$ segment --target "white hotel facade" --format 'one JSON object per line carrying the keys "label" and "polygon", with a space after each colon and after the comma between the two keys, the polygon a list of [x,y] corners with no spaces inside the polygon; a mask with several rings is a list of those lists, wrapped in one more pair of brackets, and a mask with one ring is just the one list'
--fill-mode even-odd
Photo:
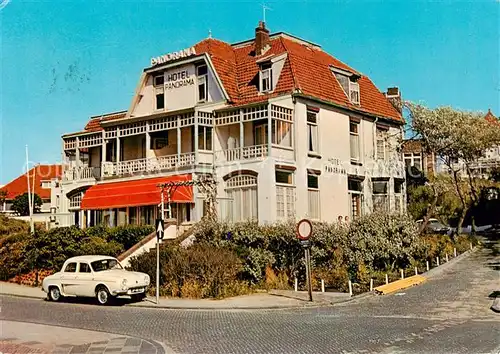
{"label": "white hotel facade", "polygon": [[[154,58],[142,74],[130,107],[125,111],[92,117],[82,132],[63,135],[64,176],[52,191],[54,226],[78,225],[82,227],[103,223],[109,225],[152,224],[157,216],[160,191],[156,186],[161,182],[196,179],[199,175],[212,175],[217,181],[218,218],[229,221],[254,219],[262,223],[306,217],[315,220],[336,221],[339,216],[354,218],[377,209],[401,213],[405,208],[404,163],[396,147],[403,134],[403,117],[393,104],[400,99],[399,89],[393,88],[382,94],[367,77],[326,53],[317,45],[284,33],[270,34],[261,22],[251,40],[232,45],[209,37],[186,50]],[[205,197],[197,187],[186,186],[179,189],[172,196],[174,214],[179,223],[188,224],[200,220],[204,212]]]}

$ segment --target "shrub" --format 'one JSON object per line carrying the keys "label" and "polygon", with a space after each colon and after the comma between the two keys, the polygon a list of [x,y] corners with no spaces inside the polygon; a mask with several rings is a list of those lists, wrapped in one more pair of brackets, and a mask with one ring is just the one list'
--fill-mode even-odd
{"label": "shrub", "polygon": [[27,233],[29,230],[29,225],[27,222],[10,218],[0,213],[0,238],[6,237],[13,234],[17,234],[23,232]]}
{"label": "shrub", "polygon": [[123,245],[124,249],[126,250],[130,248],[142,239],[150,234],[154,231],[154,227],[149,225],[142,226],[130,225],[125,226],[121,226],[107,229],[107,241],[115,241]]}
{"label": "shrub", "polygon": [[[160,253],[160,264],[161,270],[160,277],[162,286],[159,293],[170,296],[201,298],[217,298],[237,295],[248,292],[248,285],[241,280],[241,274],[243,270],[242,263],[233,251],[224,247],[216,247],[207,243],[200,243],[187,248],[183,248],[163,246]],[[156,272],[156,254],[152,251],[132,258],[129,269],[148,273],[155,284]]]}
{"label": "shrub", "polygon": [[123,245],[113,240],[113,241],[108,242],[104,239],[96,236],[92,236],[86,238],[82,240],[80,249],[79,253],[83,255],[103,255],[116,257],[125,250],[124,249]]}

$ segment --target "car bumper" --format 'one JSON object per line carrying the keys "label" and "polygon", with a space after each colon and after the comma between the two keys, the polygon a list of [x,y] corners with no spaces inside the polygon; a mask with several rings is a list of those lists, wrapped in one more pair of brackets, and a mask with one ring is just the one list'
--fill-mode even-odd
{"label": "car bumper", "polygon": [[138,286],[131,288],[112,291],[112,295],[116,296],[129,295],[133,295],[142,294],[146,292],[148,287],[147,285],[142,285],[144,286]]}

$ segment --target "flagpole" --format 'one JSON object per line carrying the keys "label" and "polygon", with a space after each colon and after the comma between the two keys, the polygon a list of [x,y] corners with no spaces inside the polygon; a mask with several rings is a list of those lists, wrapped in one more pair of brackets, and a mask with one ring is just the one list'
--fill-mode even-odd
{"label": "flagpole", "polygon": [[[29,170],[30,172],[29,166],[28,145],[26,145],[26,167],[27,171],[26,172],[27,176],[28,192],[28,196],[30,223],[30,228],[31,234],[34,234],[33,213],[32,203],[31,192],[31,188],[30,177]],[[34,184],[33,187],[34,189]]]}

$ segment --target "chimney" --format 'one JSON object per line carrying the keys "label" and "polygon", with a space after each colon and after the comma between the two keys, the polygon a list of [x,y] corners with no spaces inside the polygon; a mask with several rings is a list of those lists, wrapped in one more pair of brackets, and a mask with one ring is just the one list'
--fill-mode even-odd
{"label": "chimney", "polygon": [[265,53],[270,46],[269,45],[269,30],[265,28],[265,24],[263,21],[259,21],[259,25],[258,26],[255,30],[255,56],[259,56]]}
{"label": "chimney", "polygon": [[403,109],[402,104],[402,100],[401,93],[398,87],[389,87],[386,92],[385,95],[386,97],[396,109],[398,112],[402,113]]}

